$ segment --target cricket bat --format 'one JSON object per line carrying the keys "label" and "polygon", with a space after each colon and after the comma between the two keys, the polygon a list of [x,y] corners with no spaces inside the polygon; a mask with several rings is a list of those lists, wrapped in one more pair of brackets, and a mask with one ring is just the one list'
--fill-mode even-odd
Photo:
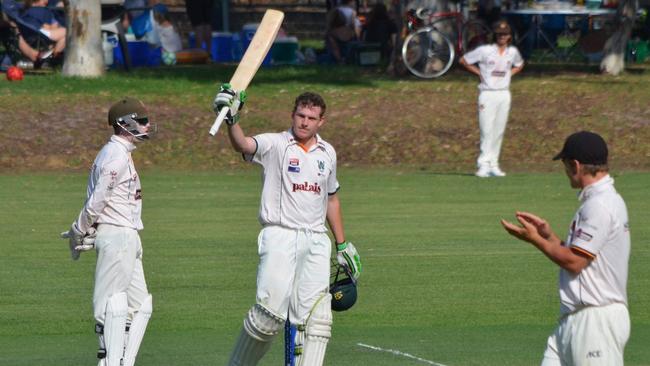
{"label": "cricket bat", "polygon": [[[284,17],[284,13],[277,10],[269,9],[266,12],[236,70],[229,82],[235,92],[238,93],[246,89],[259,68],[271,47],[275,39]],[[209,132],[213,136],[215,135],[230,109],[225,107],[220,110],[219,114]]]}

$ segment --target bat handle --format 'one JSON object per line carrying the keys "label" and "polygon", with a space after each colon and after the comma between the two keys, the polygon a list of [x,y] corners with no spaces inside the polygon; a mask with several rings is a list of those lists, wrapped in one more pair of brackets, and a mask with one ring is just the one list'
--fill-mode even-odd
{"label": "bat handle", "polygon": [[227,114],[230,110],[228,107],[224,107],[220,110],[219,114],[216,119],[209,132],[211,136],[215,136],[225,118]]}

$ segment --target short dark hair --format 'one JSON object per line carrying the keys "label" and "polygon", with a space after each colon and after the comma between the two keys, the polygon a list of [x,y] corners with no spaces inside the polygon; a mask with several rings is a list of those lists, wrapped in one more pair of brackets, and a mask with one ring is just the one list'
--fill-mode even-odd
{"label": "short dark hair", "polygon": [[324,99],[318,94],[310,92],[305,92],[298,96],[295,100],[294,108],[292,113],[295,113],[299,106],[312,107],[320,107],[321,110],[320,115],[321,118],[325,113],[326,109],[326,105]]}

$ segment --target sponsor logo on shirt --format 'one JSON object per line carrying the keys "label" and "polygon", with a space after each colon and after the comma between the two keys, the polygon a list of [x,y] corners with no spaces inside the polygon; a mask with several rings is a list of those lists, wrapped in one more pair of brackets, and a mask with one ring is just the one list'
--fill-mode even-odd
{"label": "sponsor logo on shirt", "polygon": [[292,191],[295,192],[299,191],[312,192],[315,194],[320,194],[321,192],[321,187],[316,183],[311,184],[307,182],[303,182],[305,183],[293,183],[293,187]]}
{"label": "sponsor logo on shirt", "polygon": [[579,228],[576,233],[575,236],[576,238],[581,239],[585,241],[590,241],[593,237],[594,236],[584,231],[580,228]]}
{"label": "sponsor logo on shirt", "polygon": [[602,352],[599,350],[594,350],[592,351],[588,351],[586,355],[587,360],[588,359],[593,358],[601,358],[602,356]]}
{"label": "sponsor logo on shirt", "polygon": [[506,72],[504,71],[495,70],[490,74],[494,77],[504,77],[506,74]]}
{"label": "sponsor logo on shirt", "polygon": [[290,172],[299,173],[300,171],[300,163],[299,159],[295,158],[290,158],[289,160],[288,171]]}

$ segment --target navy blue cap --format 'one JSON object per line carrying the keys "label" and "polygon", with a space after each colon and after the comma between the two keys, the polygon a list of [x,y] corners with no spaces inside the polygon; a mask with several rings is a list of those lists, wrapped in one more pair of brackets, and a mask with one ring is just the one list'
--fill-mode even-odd
{"label": "navy blue cap", "polygon": [[566,159],[571,160],[576,160],[582,164],[599,165],[607,164],[608,156],[608,151],[607,144],[601,136],[595,133],[587,131],[581,131],[568,136],[562,149],[552,160]]}

